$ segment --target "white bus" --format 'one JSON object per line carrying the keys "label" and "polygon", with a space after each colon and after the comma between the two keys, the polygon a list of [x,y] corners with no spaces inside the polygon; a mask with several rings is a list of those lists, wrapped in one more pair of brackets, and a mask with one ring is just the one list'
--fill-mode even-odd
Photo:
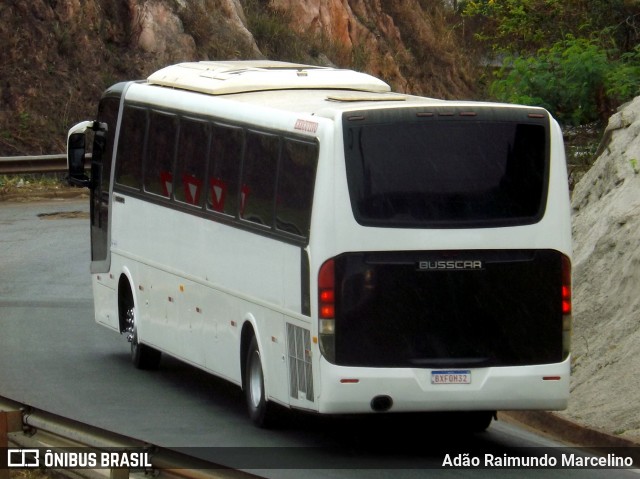
{"label": "white bus", "polygon": [[[91,268],[96,322],[129,337],[133,362],[139,368],[156,368],[163,352],[239,385],[245,391],[250,418],[259,426],[269,426],[280,406],[325,414],[440,411],[460,412],[476,430],[488,427],[498,410],[564,410],[569,397],[571,310],[571,255],[570,204],[563,142],[559,125],[544,108],[493,103],[446,101],[395,93],[382,80],[349,70],[267,61],[187,62],[162,69],[143,81],[119,83],[106,90],[99,104],[97,119],[73,126],[68,135],[69,182],[91,188]],[[85,144],[92,143],[91,174],[85,177]]]}

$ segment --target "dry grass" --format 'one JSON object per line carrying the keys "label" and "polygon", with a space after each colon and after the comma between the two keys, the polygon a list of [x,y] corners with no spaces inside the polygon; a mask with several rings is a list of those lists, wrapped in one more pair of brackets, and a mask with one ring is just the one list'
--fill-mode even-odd
{"label": "dry grass", "polygon": [[21,202],[30,201],[38,201],[48,199],[57,199],[83,197],[88,197],[88,190],[83,188],[79,188],[68,186],[62,174],[29,174],[27,175],[0,175],[0,202],[5,201],[17,201]]}

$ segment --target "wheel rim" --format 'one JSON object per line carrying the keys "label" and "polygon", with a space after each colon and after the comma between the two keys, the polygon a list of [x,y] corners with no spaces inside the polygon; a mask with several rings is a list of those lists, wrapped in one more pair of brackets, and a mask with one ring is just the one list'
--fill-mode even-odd
{"label": "wheel rim", "polygon": [[135,306],[130,306],[126,311],[125,317],[126,325],[125,331],[127,332],[127,340],[130,344],[131,348],[131,357],[135,364],[138,360],[139,349],[138,344],[136,323],[135,318]]}
{"label": "wheel rim", "polygon": [[126,310],[125,317],[125,325],[126,323],[125,331],[127,334],[127,339],[129,342],[134,343],[137,341],[137,335],[135,321],[135,310],[133,305]]}
{"label": "wheel rim", "polygon": [[249,372],[249,382],[248,386],[251,403],[254,408],[258,408],[262,400],[263,393],[262,389],[263,387],[262,370],[258,351],[253,351]]}

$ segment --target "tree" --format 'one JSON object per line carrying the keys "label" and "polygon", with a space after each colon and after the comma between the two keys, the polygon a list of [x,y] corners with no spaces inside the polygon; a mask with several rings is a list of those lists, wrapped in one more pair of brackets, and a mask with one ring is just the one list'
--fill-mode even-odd
{"label": "tree", "polygon": [[609,42],[622,52],[631,51],[640,41],[640,2],[636,0],[469,0],[460,4],[463,16],[476,19],[479,23],[475,38],[490,45],[494,51],[508,51],[512,53],[531,53],[565,39],[566,35],[588,38],[598,37],[604,43]]}
{"label": "tree", "polygon": [[636,0],[477,0],[467,2],[463,8],[464,14],[482,20],[475,38],[489,45],[492,56],[504,59],[502,67],[495,73],[488,91],[498,100],[542,106],[550,110],[557,118],[566,123],[580,124],[608,118],[616,106],[640,94],[640,47],[638,43],[640,28],[640,3]]}
{"label": "tree", "polygon": [[491,45],[492,50],[503,51],[507,49],[514,52],[534,51],[544,45],[552,37],[558,34],[552,31],[556,26],[548,19],[556,19],[564,14],[564,3],[558,0],[471,0],[463,8],[463,15],[470,17],[477,17],[480,21],[480,29],[476,34],[476,38]]}

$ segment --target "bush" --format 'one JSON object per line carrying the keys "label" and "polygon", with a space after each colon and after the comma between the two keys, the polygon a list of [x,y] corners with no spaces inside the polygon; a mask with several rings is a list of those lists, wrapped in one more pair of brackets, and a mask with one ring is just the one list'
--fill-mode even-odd
{"label": "bush", "polygon": [[617,64],[616,68],[609,70],[605,76],[607,88],[607,94],[619,103],[627,101],[640,94],[640,45],[637,45],[633,51],[623,54]]}
{"label": "bush", "polygon": [[541,106],[549,110],[562,122],[569,124],[584,124],[608,118],[616,104],[629,100],[640,93],[640,47],[632,52],[612,59],[616,52],[607,52],[599,42],[593,40],[568,36],[564,40],[554,44],[549,48],[540,49],[535,56],[507,58],[501,69],[497,72],[495,81],[491,84],[490,91],[497,99],[503,101]]}

